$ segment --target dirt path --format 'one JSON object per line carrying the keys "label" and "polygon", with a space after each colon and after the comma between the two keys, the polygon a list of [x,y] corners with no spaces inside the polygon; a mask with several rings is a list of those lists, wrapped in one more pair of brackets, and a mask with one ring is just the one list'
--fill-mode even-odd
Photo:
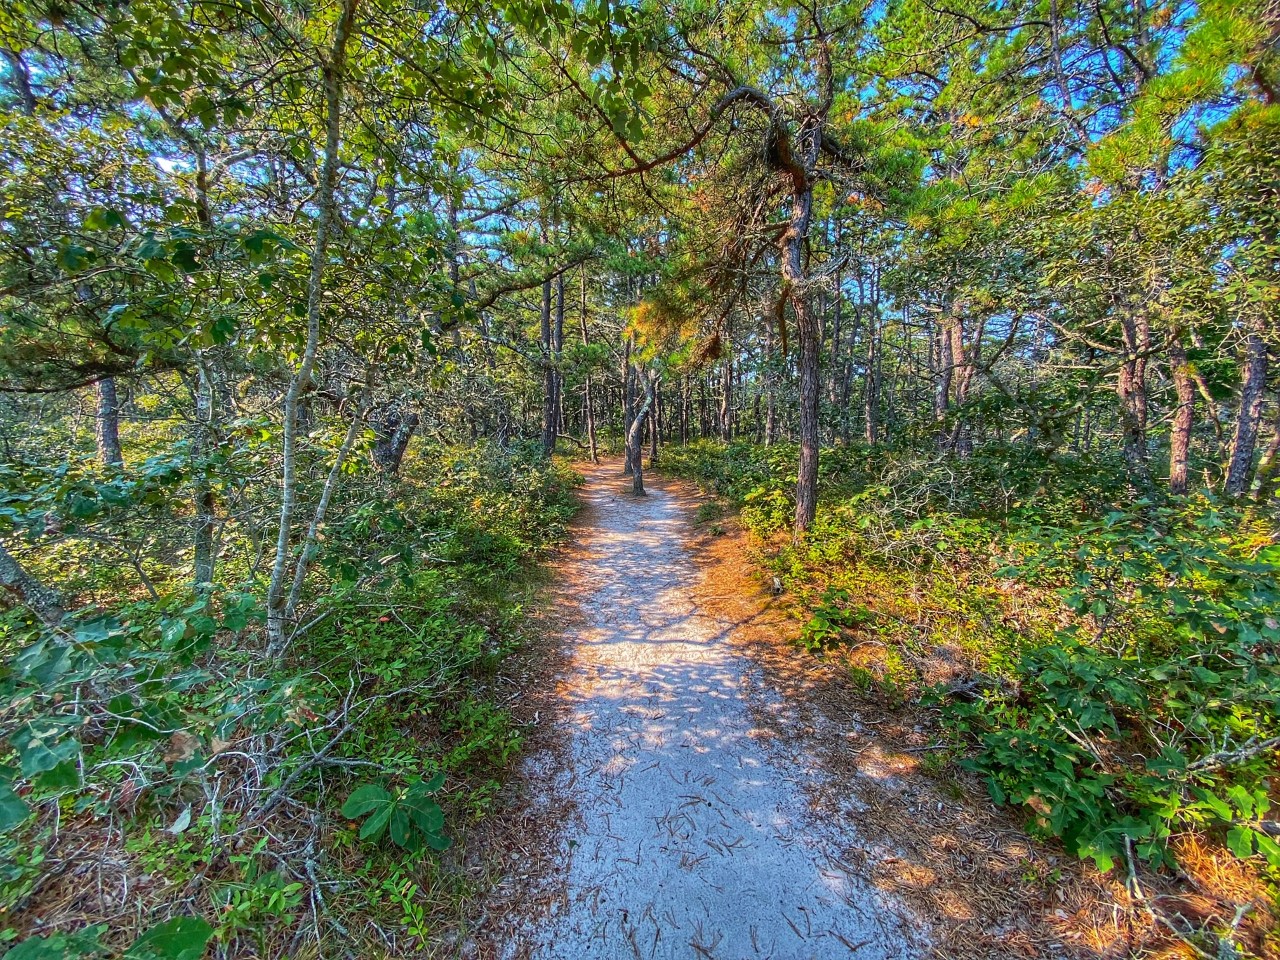
{"label": "dirt path", "polygon": [[903,914],[839,855],[855,838],[813,820],[805,788],[820,774],[815,759],[787,743],[772,741],[753,719],[753,710],[787,708],[761,688],[758,672],[725,640],[732,626],[705,613],[693,599],[698,573],[687,543],[692,518],[677,494],[654,483],[647,498],[632,498],[614,463],[588,472],[580,547],[562,574],[582,605],[569,637],[575,662],[566,684],[570,745],[558,775],[541,781],[543,796],[535,802],[551,815],[568,800],[573,810],[542,878],[530,878],[551,894],[536,898],[548,906],[508,939],[506,954],[552,960],[637,957],[711,960],[916,957]]}

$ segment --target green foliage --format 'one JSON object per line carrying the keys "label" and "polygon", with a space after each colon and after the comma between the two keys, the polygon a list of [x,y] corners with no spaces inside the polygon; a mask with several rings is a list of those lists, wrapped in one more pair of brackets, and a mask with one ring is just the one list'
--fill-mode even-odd
{"label": "green foliage", "polygon": [[[201,960],[214,930],[202,918],[179,916],[150,928],[125,950],[121,960]],[[109,928],[101,923],[73,934],[58,934],[28,938],[10,949],[3,955],[3,960],[66,960],[107,957],[111,953],[100,941]]]}
{"label": "green foliage", "polygon": [[[1280,719],[1280,553],[1269,521],[1238,507],[1202,498],[1142,501],[1115,508],[1122,468],[1110,462],[1034,461],[997,444],[945,465],[907,452],[880,455],[873,465],[858,449],[824,452],[824,511],[801,542],[772,542],[763,558],[807,610],[799,641],[810,652],[837,656],[849,638],[865,633],[883,647],[872,666],[850,663],[855,681],[893,693],[914,687],[943,705],[946,725],[973,748],[963,764],[985,776],[995,802],[1024,807],[1035,828],[1106,870],[1129,856],[1172,866],[1171,837],[1190,828],[1209,832],[1235,855],[1280,870],[1279,848],[1265,825]],[[704,443],[665,452],[667,468],[713,489],[741,508],[743,524],[765,539],[787,526],[792,482],[769,449]],[[971,701],[921,689],[909,665],[944,645],[964,652],[979,688]]]}
{"label": "green foliage", "polygon": [[802,629],[799,642],[811,653],[819,653],[839,643],[848,631],[873,624],[875,620],[874,614],[864,608],[853,604],[851,594],[846,590],[829,586]]}
{"label": "green foliage", "polygon": [[1259,828],[1274,767],[1272,749],[1253,749],[1280,736],[1280,663],[1276,652],[1280,634],[1280,554],[1274,544],[1250,539],[1246,517],[1208,502],[1163,507],[1141,503],[1068,528],[1029,528],[1017,570],[1024,578],[1053,582],[1077,619],[1046,646],[1028,651],[1016,668],[1022,684],[1016,700],[995,693],[987,703],[953,706],[952,712],[982,745],[971,765],[988,775],[996,801],[1029,804],[1050,831],[1106,869],[1132,846],[1143,859],[1167,863],[1169,835],[1186,825],[1213,828],[1237,856],[1259,856],[1273,869],[1280,869],[1280,847]]}
{"label": "green foliage", "polygon": [[428,781],[415,781],[400,791],[392,792],[377,784],[364,784],[354,790],[342,807],[343,816],[354,819],[364,817],[364,822],[359,832],[360,839],[376,842],[388,834],[394,844],[407,852],[416,852],[426,846],[439,852],[448,849],[453,841],[442,834],[444,815],[440,807],[430,796],[444,784],[444,776],[441,772]]}
{"label": "green foliage", "polygon": [[[290,839],[291,827],[261,830],[253,810],[281,789],[295,808],[314,809],[317,823],[338,812],[329,797],[336,788],[348,797],[342,816],[362,819],[362,837],[405,853],[448,849],[444,815],[483,816],[522,741],[507,712],[491,702],[487,682],[517,645],[523,601],[534,560],[562,535],[573,512],[572,475],[531,450],[478,447],[434,450],[405,460],[406,479],[341,495],[307,600],[314,625],[295,639],[290,658],[263,670],[257,649],[260,609],[252,591],[215,590],[199,598],[184,589],[77,613],[53,636],[18,609],[0,617],[4,743],[0,769],[0,912],[21,922],[39,902],[38,880],[53,818],[73,812],[76,829],[93,830],[109,819],[120,823],[124,841],[115,856],[194,898],[214,923],[219,941],[266,953],[295,921],[313,886]],[[128,521],[101,491],[125,490],[136,507],[151,469],[101,477],[88,467],[30,474],[36,482],[13,481],[4,516],[9,528],[41,536],[44,515],[61,515],[76,497],[96,504],[88,518],[105,535]],[[371,845],[369,884],[396,863]],[[228,795],[206,793],[211,774],[240,785]],[[353,784],[345,774],[348,761],[355,773],[372,764],[378,779]],[[316,765],[315,755],[328,741],[337,772]],[[263,782],[241,779],[255,769],[241,758],[262,756]],[[159,933],[138,950],[167,950]],[[399,908],[420,931],[432,921]],[[426,783],[415,778],[424,767],[441,771]],[[114,568],[115,590],[128,572]],[[341,846],[344,830],[326,832]]]}

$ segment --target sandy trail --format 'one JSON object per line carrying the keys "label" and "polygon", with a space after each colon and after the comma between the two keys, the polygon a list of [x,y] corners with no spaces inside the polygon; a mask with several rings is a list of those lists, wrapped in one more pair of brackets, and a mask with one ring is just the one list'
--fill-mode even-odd
{"label": "sandy trail", "polygon": [[759,674],[725,640],[733,625],[713,620],[697,607],[691,590],[699,575],[685,541],[691,525],[687,505],[655,484],[646,498],[632,498],[614,463],[588,472],[581,550],[564,574],[582,603],[580,622],[570,636],[576,663],[569,684],[570,744],[567,770],[545,787],[548,810],[567,792],[576,813],[563,830],[552,876],[544,881],[558,889],[548,916],[531,917],[508,951],[547,960],[650,958],[814,960],[850,956],[871,960],[916,957],[899,910],[838,857],[850,839],[807,815],[806,780],[819,775],[816,762],[786,743],[771,743],[754,725],[748,692],[766,709],[786,707],[759,687]]}

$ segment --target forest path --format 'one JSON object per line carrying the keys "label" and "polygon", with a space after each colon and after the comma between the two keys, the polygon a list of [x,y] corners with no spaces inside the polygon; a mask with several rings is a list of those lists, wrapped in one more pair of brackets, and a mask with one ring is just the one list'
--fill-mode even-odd
{"label": "forest path", "polygon": [[846,956],[875,960],[916,956],[898,911],[839,855],[855,839],[811,818],[805,785],[820,774],[816,760],[793,744],[771,740],[753,718],[753,709],[786,708],[764,688],[758,670],[728,643],[734,626],[702,610],[694,596],[700,573],[689,546],[693,503],[674,486],[651,480],[648,497],[634,497],[616,462],[588,468],[576,549],[560,573],[581,610],[567,637],[573,664],[563,686],[570,743],[558,774],[545,783],[537,803],[550,812],[568,800],[573,810],[549,859],[549,876],[529,878],[550,890],[543,916],[527,917],[522,932],[508,941],[509,953],[551,960],[653,958],[805,960]]}

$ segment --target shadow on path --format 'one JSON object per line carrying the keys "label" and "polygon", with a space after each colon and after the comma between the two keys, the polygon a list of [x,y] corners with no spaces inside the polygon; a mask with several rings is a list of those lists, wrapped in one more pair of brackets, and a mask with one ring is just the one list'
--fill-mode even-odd
{"label": "shadow on path", "polygon": [[582,604],[582,620],[569,637],[577,661],[568,688],[571,744],[567,769],[550,789],[567,791],[577,813],[562,835],[555,880],[565,887],[548,915],[534,920],[525,947],[542,960],[657,958],[817,960],[847,955],[872,960],[917,956],[897,909],[838,856],[852,839],[812,820],[806,806],[806,778],[816,776],[816,763],[756,730],[745,696],[753,669],[724,639],[733,626],[706,616],[692,598],[698,572],[685,543],[689,520],[678,500],[655,484],[648,497],[632,498],[613,464],[589,472],[584,495],[590,522],[582,527],[583,549],[564,573]]}

